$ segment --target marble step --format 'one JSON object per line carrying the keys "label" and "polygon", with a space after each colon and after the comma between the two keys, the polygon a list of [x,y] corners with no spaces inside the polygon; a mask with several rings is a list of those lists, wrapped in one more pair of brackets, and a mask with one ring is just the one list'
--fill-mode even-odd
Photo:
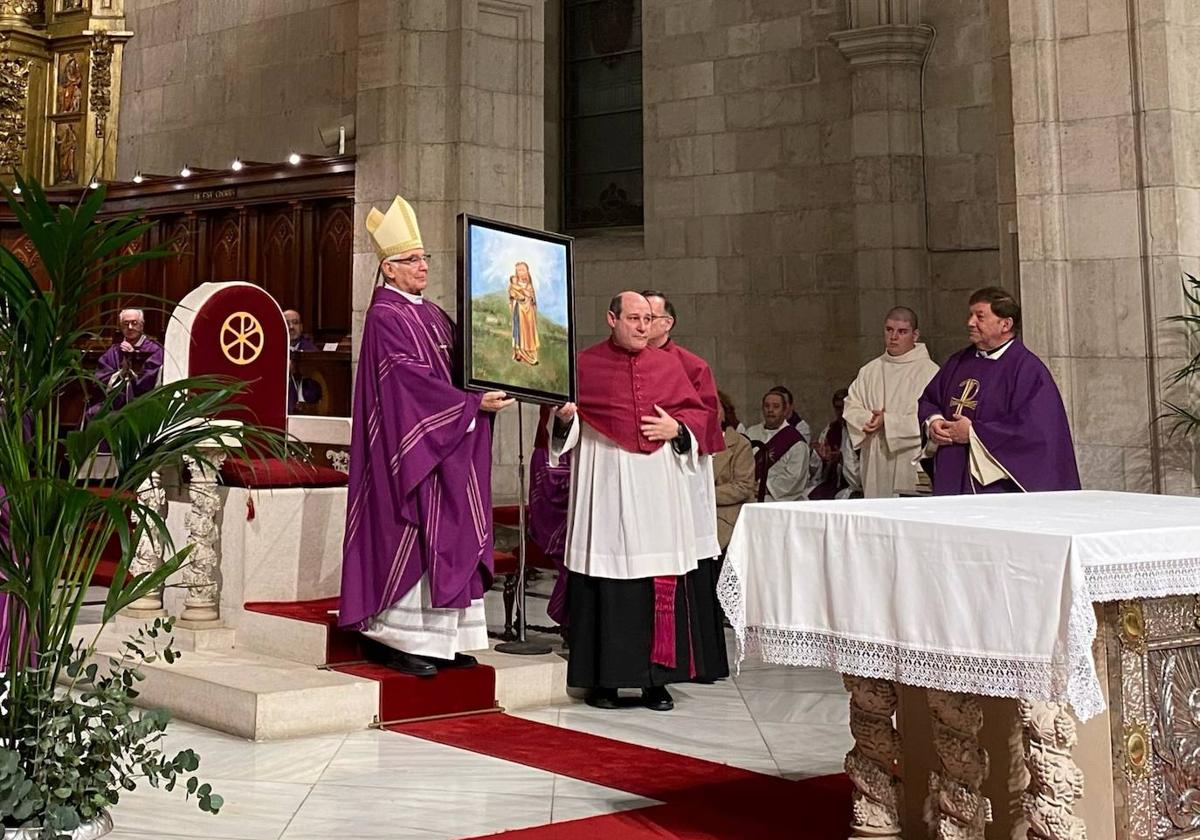
{"label": "marble step", "polygon": [[[483,664],[493,667],[496,673],[496,703],[507,711],[513,711],[569,702],[566,686],[567,661],[555,653],[536,655],[518,655],[499,653],[492,649],[471,653]],[[498,642],[491,641],[493,648]]]}
{"label": "marble step", "polygon": [[[362,730],[376,720],[379,683],[237,648],[219,646],[226,641],[235,643],[232,631],[173,631],[182,657],[170,665],[160,660],[142,668],[146,679],[138,685],[140,706],[168,708],[175,717],[251,740],[270,740]],[[102,664],[119,649],[119,639],[127,637],[121,622],[101,635],[97,656]],[[94,638],[97,627],[77,627],[77,637]]]}

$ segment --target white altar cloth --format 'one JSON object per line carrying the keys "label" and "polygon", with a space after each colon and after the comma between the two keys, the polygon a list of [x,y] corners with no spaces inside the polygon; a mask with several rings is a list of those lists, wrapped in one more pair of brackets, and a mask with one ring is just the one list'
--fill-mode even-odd
{"label": "white altar cloth", "polygon": [[744,506],[729,546],[719,587],[720,598],[738,638],[738,661],[755,652],[767,662],[818,667],[922,687],[993,696],[1068,701],[1082,721],[1105,709],[1091,650],[1096,631],[1093,602],[1200,592],[1200,498],[1076,490],[1072,492],[759,504]]}

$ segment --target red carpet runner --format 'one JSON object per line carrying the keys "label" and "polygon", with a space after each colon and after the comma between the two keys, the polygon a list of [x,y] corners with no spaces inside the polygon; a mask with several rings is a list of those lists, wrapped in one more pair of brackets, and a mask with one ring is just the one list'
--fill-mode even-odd
{"label": "red carpet runner", "polygon": [[382,666],[361,662],[363,658],[358,642],[359,633],[340,630],[336,624],[336,617],[329,612],[337,608],[338,598],[291,602],[251,602],[244,605],[245,610],[327,626],[326,661],[334,670],[377,681],[380,685],[379,717],[381,721],[395,721],[443,715],[460,714],[490,709],[495,706],[495,673],[492,667],[484,665],[463,669],[447,669],[428,679],[402,674]]}
{"label": "red carpet runner", "polygon": [[662,801],[662,805],[568,822],[509,831],[496,836],[518,840],[640,840],[652,838],[687,840],[843,840],[848,834],[851,785],[844,775],[792,781],[721,764],[503,715],[392,725],[391,730]]}

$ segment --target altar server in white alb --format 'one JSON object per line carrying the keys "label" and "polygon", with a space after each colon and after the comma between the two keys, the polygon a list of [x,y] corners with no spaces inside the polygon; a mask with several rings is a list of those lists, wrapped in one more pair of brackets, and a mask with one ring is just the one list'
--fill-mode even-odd
{"label": "altar server in white alb", "polygon": [[918,341],[920,336],[916,312],[906,307],[898,306],[889,311],[884,322],[885,352],[862,367],[849,389],[843,413],[852,446],[859,451],[862,487],[865,498],[883,498],[916,493],[919,467],[914,463],[922,444],[918,413],[918,401],[925,387],[938,371],[938,366],[930,359],[926,346]]}
{"label": "altar server in white alb", "polygon": [[667,683],[710,679],[725,659],[716,652],[725,643],[714,624],[692,618],[716,609],[714,591],[697,580],[697,566],[704,549],[697,545],[689,482],[704,451],[708,411],[676,355],[647,345],[652,318],[650,304],[637,292],[623,292],[612,300],[607,317],[612,337],[581,352],[578,358],[578,407],[569,403],[558,410],[550,460],[577,446],[573,462],[566,558],[568,572],[569,646],[568,685],[588,689],[587,703],[602,709],[619,706],[618,688],[641,688],[643,705],[662,712],[674,707]]}

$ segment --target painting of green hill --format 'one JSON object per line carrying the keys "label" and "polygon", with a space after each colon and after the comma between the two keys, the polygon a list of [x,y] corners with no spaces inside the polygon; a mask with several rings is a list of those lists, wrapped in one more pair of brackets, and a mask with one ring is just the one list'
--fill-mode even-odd
{"label": "painting of green hill", "polygon": [[473,378],[559,394],[569,394],[568,379],[569,375],[567,329],[538,313],[539,364],[535,366],[513,360],[511,318],[505,291],[472,297],[472,336]]}

